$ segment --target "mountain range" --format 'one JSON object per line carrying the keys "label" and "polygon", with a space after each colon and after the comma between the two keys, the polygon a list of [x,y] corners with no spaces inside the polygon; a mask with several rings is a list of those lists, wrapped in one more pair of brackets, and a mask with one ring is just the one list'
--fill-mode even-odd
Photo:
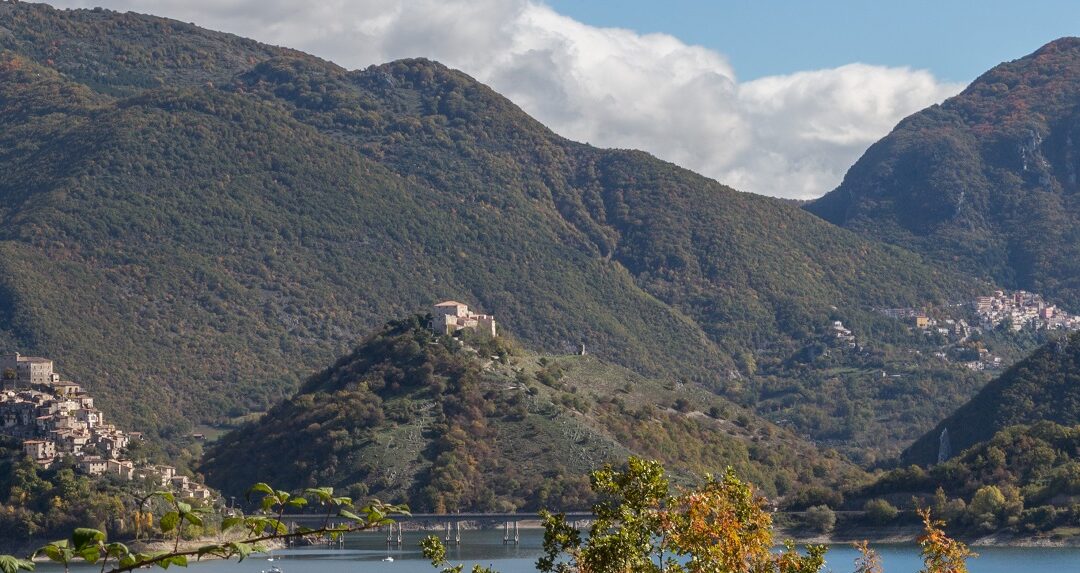
{"label": "mountain range", "polygon": [[[352,71],[309,55],[154,16],[3,2],[0,13],[0,347],[50,357],[93,392],[111,419],[167,441],[199,424],[232,425],[240,417],[256,417],[210,446],[201,467],[210,482],[233,493],[262,478],[288,488],[331,484],[360,496],[372,494],[434,511],[582,506],[588,499],[584,471],[635,452],[662,460],[683,478],[733,465],[770,495],[853,486],[868,477],[855,464],[906,463],[933,464],[946,427],[960,467],[976,466],[990,443],[1021,443],[1029,433],[1061,450],[1075,442],[1072,432],[1037,424],[1080,425],[1073,372],[1080,354],[1078,337],[1052,341],[993,380],[950,359],[936,330],[921,330],[883,312],[957,309],[1000,286],[1038,291],[1065,308],[1080,310],[1076,236],[1076,109],[1080,40],[1067,38],[987,72],[957,97],[917,113],[866,152],[836,190],[806,205],[743,193],[639,151],[597,148],[560,137],[494,91],[463,73],[429,60],[412,58]],[[497,317],[502,336],[462,344],[430,334],[423,316],[433,302],[454,298]],[[1002,341],[1017,356],[1053,334],[1003,331],[964,336],[967,354]],[[982,483],[975,479],[956,483],[961,494]]]}
{"label": "mountain range", "polygon": [[[877,311],[883,307],[922,307],[969,299],[991,285],[905,250],[844,230],[786,201],[742,193],[639,151],[599,149],[561,138],[487,87],[460,72],[421,58],[350,71],[308,55],[156,17],[102,10],[58,10],[39,4],[1,3],[0,13],[0,234],[0,346],[51,356],[96,394],[114,420],[165,437],[190,431],[191,423],[221,423],[244,413],[268,409],[388,320],[422,311],[441,298],[460,299],[497,316],[507,331],[535,352],[566,353],[584,344],[595,356],[638,373],[710,390],[779,420],[794,408],[807,433],[860,449],[897,450],[974,393],[985,379],[917,350],[923,337]],[[817,364],[833,320],[843,320],[871,350],[831,352],[826,365]],[[896,367],[907,377],[882,383],[880,371]]]}

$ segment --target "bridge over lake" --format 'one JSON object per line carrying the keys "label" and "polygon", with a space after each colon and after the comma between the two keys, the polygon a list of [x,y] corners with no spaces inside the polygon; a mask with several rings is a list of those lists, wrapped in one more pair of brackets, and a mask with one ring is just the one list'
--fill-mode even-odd
{"label": "bridge over lake", "polygon": [[[445,533],[443,538],[445,542],[461,543],[461,523],[465,522],[496,526],[501,523],[504,528],[504,544],[518,544],[520,539],[519,521],[539,521],[542,517],[537,513],[491,513],[471,512],[449,514],[417,513],[393,516],[395,523],[386,526],[387,543],[401,545],[402,539],[403,523],[415,524],[417,529],[429,529],[435,532]],[[282,522],[290,526],[298,526],[316,528],[326,523],[335,524],[343,522],[341,517],[313,514],[295,514],[283,516]],[[568,512],[564,514],[567,521],[575,525],[580,522],[593,521],[594,515],[590,512]]]}
{"label": "bridge over lake", "polygon": [[[496,512],[469,512],[451,514],[417,513],[393,516],[394,522],[379,529],[385,532],[387,544],[401,546],[403,537],[403,523],[410,523],[415,526],[409,529],[427,530],[440,534],[444,542],[461,544],[461,523],[475,523],[481,526],[497,526],[501,523],[504,529],[503,544],[518,544],[520,539],[519,523],[523,521],[540,521],[541,517],[538,513]],[[313,528],[321,527],[325,522],[333,525],[343,523],[342,517],[311,513],[285,515],[281,521],[290,527],[299,526]],[[594,520],[594,514],[588,511],[564,512],[566,521],[576,528]],[[866,511],[834,511],[837,516],[862,517]],[[774,515],[786,515],[796,517],[804,517],[807,513],[799,510],[790,512],[775,512]]]}

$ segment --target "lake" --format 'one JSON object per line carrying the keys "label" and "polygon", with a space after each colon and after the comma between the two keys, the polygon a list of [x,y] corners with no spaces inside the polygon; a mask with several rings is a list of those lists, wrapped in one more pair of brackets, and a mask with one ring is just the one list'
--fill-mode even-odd
{"label": "lake", "polygon": [[[285,573],[433,573],[437,572],[420,554],[417,543],[424,534],[406,531],[405,547],[386,550],[384,534],[361,534],[350,536],[342,550],[316,547],[275,551],[271,562],[266,555],[249,558],[242,563],[215,561],[192,564],[187,570],[193,573],[260,573],[275,565]],[[465,563],[468,567],[475,563],[492,566],[502,573],[529,573],[535,571],[534,563],[541,550],[542,534],[541,530],[522,530],[520,545],[502,545],[502,530],[462,531],[462,546],[448,548],[452,563]],[[969,562],[971,573],[1066,573],[1080,570],[1080,548],[977,548],[980,557]],[[876,547],[881,555],[886,573],[916,573],[922,565],[915,545],[884,545]],[[846,546],[834,546],[827,555],[826,571],[843,573],[852,571],[857,552]],[[61,569],[51,564],[40,564],[37,570],[54,572]],[[100,570],[96,567],[80,566],[71,569],[82,573]],[[395,561],[382,561],[388,556]]]}

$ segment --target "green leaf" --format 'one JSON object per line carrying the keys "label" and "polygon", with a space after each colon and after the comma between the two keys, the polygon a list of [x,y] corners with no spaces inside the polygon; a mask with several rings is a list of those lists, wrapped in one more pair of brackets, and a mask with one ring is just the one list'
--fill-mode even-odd
{"label": "green leaf", "polygon": [[187,557],[182,555],[177,555],[162,559],[158,563],[162,568],[167,569],[171,566],[174,565],[182,567],[187,567],[188,563]]}
{"label": "green leaf", "polygon": [[184,514],[190,513],[192,511],[192,507],[190,504],[183,502],[177,502],[176,506],[179,513]]}
{"label": "green leaf", "polygon": [[178,512],[172,511],[162,516],[160,520],[160,526],[162,533],[167,533],[175,529],[179,522],[180,518]]}
{"label": "green leaf", "polygon": [[252,552],[253,548],[251,544],[238,542],[234,542],[227,544],[233,553],[238,556],[238,560],[242,561]]}
{"label": "green leaf", "polygon": [[322,487],[318,488],[308,488],[304,490],[304,494],[308,496],[316,496],[321,503],[329,503],[332,499],[333,491],[333,487]]}
{"label": "green leaf", "polygon": [[307,500],[302,497],[297,497],[288,501],[286,504],[289,507],[299,508],[307,505]]}
{"label": "green leaf", "polygon": [[130,550],[124,543],[114,542],[109,544],[105,547],[107,555],[114,557],[120,558],[129,554]]}
{"label": "green leaf", "polygon": [[78,555],[88,563],[93,564],[100,558],[101,554],[99,547],[93,546],[85,548],[80,551],[78,551]]}
{"label": "green leaf", "polygon": [[203,522],[201,518],[195,513],[185,513],[182,517],[191,524],[197,526],[202,526]]}
{"label": "green leaf", "polygon": [[263,482],[259,482],[252,486],[246,493],[246,498],[250,499],[251,494],[258,492],[270,495],[274,494],[274,490],[267,484]]}
{"label": "green leaf", "polygon": [[63,540],[54,542],[39,549],[35,554],[42,553],[55,562],[66,563],[70,562],[74,555],[73,551],[67,547],[67,540]]}
{"label": "green leaf", "polygon": [[362,518],[355,514],[350,511],[342,509],[338,512],[338,516],[343,517],[350,520],[358,522],[363,522],[365,518]]}
{"label": "green leaf", "polygon": [[16,573],[19,571],[33,571],[36,565],[31,561],[23,559],[20,559],[10,555],[0,555],[0,573]]}
{"label": "green leaf", "polygon": [[156,554],[134,553],[122,558],[119,563],[119,567],[130,568],[134,565],[147,562],[149,560]]}
{"label": "green leaf", "polygon": [[72,544],[75,550],[81,550],[91,545],[95,545],[105,540],[105,534],[99,530],[88,528],[76,528],[72,535]]}
{"label": "green leaf", "polygon": [[222,520],[222,524],[221,527],[222,531],[228,530],[244,522],[244,518],[239,516],[233,517],[228,517]]}

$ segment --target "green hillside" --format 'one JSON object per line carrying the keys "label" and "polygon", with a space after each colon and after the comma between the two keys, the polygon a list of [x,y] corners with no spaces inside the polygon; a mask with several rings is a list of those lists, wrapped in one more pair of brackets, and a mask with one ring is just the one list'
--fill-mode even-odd
{"label": "green hillside", "polygon": [[1028,425],[1044,421],[1070,426],[1080,425],[1080,334],[1074,334],[1065,339],[1047,344],[1025,359],[1017,363],[996,379],[987,384],[978,394],[917,441],[904,454],[904,460],[909,463],[928,464],[937,460],[940,433],[947,428],[952,452],[959,452],[975,444],[989,440],[997,432],[1009,426],[1021,424]]}
{"label": "green hillside", "polygon": [[848,498],[856,504],[867,498],[888,498],[902,506],[921,499],[924,506],[932,506],[937,515],[948,520],[951,528],[975,534],[985,534],[1003,529],[1015,533],[1063,538],[1080,535],[1076,525],[1080,520],[1080,462],[1076,456],[1080,448],[1080,425],[1066,426],[1045,421],[1027,425],[1010,426],[994,433],[990,438],[967,449],[945,462],[926,469],[915,466],[891,471]]}
{"label": "green hillside", "polygon": [[837,485],[858,480],[862,474],[834,453],[826,457],[791,434],[758,419],[714,395],[639,375],[588,356],[543,356],[521,351],[504,339],[456,339],[434,337],[422,316],[388,324],[328,369],[306,381],[297,395],[277,406],[259,420],[229,434],[210,447],[202,469],[211,484],[237,494],[260,478],[290,490],[321,484],[408,504],[416,511],[510,510],[549,507],[580,510],[589,504],[587,469],[634,454],[660,459],[683,475],[699,475],[732,465],[771,495],[789,493],[811,484]]}
{"label": "green hillside", "polygon": [[[518,339],[541,351],[563,353],[583,343],[599,357],[641,373],[716,390],[781,420],[796,405],[802,431],[858,449],[898,447],[973,394],[983,380],[900,348],[914,338],[875,312],[876,307],[919,307],[969,298],[986,287],[896,247],[880,245],[822,221],[788,202],[742,193],[640,152],[598,149],[562,139],[478,81],[431,61],[410,59],[353,72],[309,56],[155,17],[96,10],[58,11],[43,5],[0,3],[0,229],[0,347],[53,357],[63,372],[87,384],[119,423],[167,435],[186,431],[190,422],[216,422],[250,411],[260,411],[290,395],[310,373],[343,353],[374,326],[450,297],[495,315]],[[815,355],[831,319],[839,318],[880,350],[856,357],[837,352],[826,365],[799,357]],[[912,373],[933,369],[935,384],[880,384],[882,364]]]}
{"label": "green hillside", "polygon": [[999,65],[981,76],[959,95],[904,119],[890,134],[872,146],[849,171],[840,187],[806,207],[832,222],[929,255],[1009,287],[1038,291],[1074,310],[1080,309],[1080,193],[1078,140],[1080,124],[1076,103],[1080,97],[1080,38],[1064,38],[1047,44],[1031,55]]}

